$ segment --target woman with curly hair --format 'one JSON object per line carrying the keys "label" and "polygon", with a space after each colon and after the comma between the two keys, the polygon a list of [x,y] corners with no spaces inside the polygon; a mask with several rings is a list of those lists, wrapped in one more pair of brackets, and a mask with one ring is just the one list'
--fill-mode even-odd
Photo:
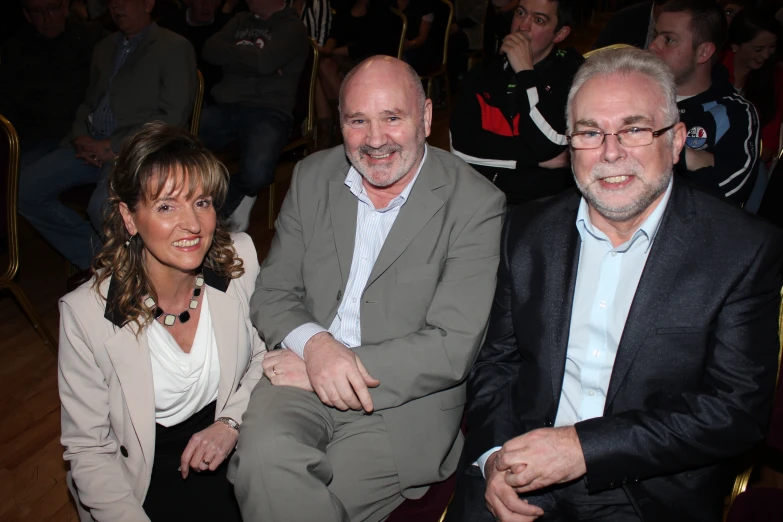
{"label": "woman with curly hair", "polygon": [[259,269],[256,250],[246,234],[229,235],[217,221],[217,211],[227,195],[228,175],[222,164],[189,133],[160,123],[151,123],[125,143],[109,179],[109,196],[104,227],[106,242],[93,262],[94,278],[60,300],[59,391],[62,404],[62,442],[70,469],[67,482],[77,501],[82,521],[205,520],[240,520],[239,510],[226,474],[227,461],[237,442],[238,430],[252,390],[263,373],[264,344],[249,319],[249,303]]}

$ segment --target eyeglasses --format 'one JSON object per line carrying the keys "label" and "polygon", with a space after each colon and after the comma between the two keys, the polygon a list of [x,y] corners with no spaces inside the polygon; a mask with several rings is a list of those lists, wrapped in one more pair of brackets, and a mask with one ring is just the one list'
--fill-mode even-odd
{"label": "eyeglasses", "polygon": [[63,6],[65,2],[61,2],[57,4],[50,4],[42,8],[30,9],[25,10],[32,16],[43,17],[48,14],[50,16],[59,13]]}
{"label": "eyeglasses", "polygon": [[586,150],[600,148],[604,143],[607,136],[613,135],[617,137],[619,143],[626,147],[635,147],[646,146],[652,144],[653,140],[673,128],[677,124],[673,124],[664,128],[657,130],[650,128],[646,128],[634,127],[623,129],[615,133],[606,133],[600,130],[592,130],[572,132],[570,135],[566,136],[572,148],[576,150]]}

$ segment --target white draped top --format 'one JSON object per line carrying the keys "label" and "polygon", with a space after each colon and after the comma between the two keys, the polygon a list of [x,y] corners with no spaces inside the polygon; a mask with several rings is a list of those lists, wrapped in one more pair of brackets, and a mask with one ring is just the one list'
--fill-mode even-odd
{"label": "white draped top", "polygon": [[202,307],[196,333],[190,353],[185,353],[180,347],[165,326],[156,321],[152,322],[146,331],[151,357],[154,388],[156,423],[169,427],[181,423],[202,409],[217,398],[220,375],[220,370],[216,340],[211,319],[205,285],[202,294]]}

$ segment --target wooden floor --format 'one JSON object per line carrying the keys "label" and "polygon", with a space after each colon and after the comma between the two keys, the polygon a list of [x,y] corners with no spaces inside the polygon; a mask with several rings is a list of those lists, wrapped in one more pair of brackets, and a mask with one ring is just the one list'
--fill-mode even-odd
{"label": "wooden floor", "polygon": [[[23,521],[62,521],[79,520],[65,484],[66,465],[62,459],[63,449],[59,443],[60,423],[56,358],[44,345],[10,293],[4,290],[0,295],[0,424],[0,522]],[[20,225],[21,264],[18,276],[18,282],[42,318],[44,325],[57,336],[58,320],[57,299],[65,293],[66,267],[65,260],[21,220]],[[264,192],[257,200],[248,232],[254,240],[261,260],[266,256],[273,233],[267,229],[267,196]],[[448,113],[444,110],[437,110],[434,115],[433,132],[429,140],[430,145],[448,149]],[[289,184],[294,162],[286,161],[279,165],[277,175],[277,209]],[[570,43],[584,53],[598,33],[595,25],[573,36]]]}

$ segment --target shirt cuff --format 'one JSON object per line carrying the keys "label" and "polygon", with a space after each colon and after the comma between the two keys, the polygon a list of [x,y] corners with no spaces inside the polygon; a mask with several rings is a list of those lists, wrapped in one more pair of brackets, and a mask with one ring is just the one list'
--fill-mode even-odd
{"label": "shirt cuff", "polygon": [[304,349],[307,342],[314,336],[319,333],[328,331],[316,323],[305,323],[292,331],[286,336],[282,342],[283,347],[289,349],[295,353],[301,358],[303,358]]}
{"label": "shirt cuff", "polygon": [[473,465],[479,467],[482,475],[486,479],[484,472],[486,462],[490,456],[500,450],[502,448],[499,446],[491,449],[481,455]]}

